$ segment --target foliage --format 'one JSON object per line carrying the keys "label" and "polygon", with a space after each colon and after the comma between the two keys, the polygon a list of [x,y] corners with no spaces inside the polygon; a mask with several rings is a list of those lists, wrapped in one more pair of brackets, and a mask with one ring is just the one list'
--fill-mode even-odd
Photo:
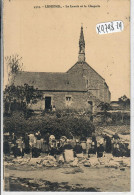
{"label": "foliage", "polygon": [[16,86],[13,84],[11,85],[6,87],[4,91],[4,99],[5,111],[6,113],[11,112],[15,110],[19,110],[26,111],[28,103],[34,103],[38,98],[42,98],[42,92],[39,91],[32,86],[27,85],[29,84],[24,84],[24,86]]}
{"label": "foliage", "polygon": [[121,96],[118,100],[120,105],[125,109],[130,108],[130,99],[126,97],[128,96],[125,95],[123,96]]}
{"label": "foliage", "polygon": [[14,81],[16,74],[20,71],[22,71],[23,63],[21,62],[22,58],[21,56],[20,58],[18,54],[10,56],[5,57],[7,65],[9,69],[8,73],[9,83],[6,87],[4,91],[4,108],[5,114],[10,114],[14,111],[17,110],[24,111],[26,114],[27,116],[30,112],[31,114],[31,110],[28,110],[28,104],[31,103],[36,103],[39,98],[42,98],[42,92],[39,91],[32,86],[27,85],[29,84],[24,84],[24,86],[16,86],[14,85]]}
{"label": "foliage", "polygon": [[111,107],[109,103],[102,102],[96,107],[100,108],[101,111],[106,112],[112,109],[111,108]]}
{"label": "foliage", "polygon": [[22,134],[26,133],[24,132],[31,133],[38,132],[39,130],[44,137],[47,132],[56,136],[56,138],[60,138],[62,136],[67,136],[67,138],[71,138],[72,136],[87,137],[91,135],[91,134],[95,129],[92,123],[88,120],[83,117],[74,117],[68,116],[70,117],[65,117],[57,118],[57,117],[53,115],[53,116],[48,115],[42,116],[37,115],[31,117],[27,119],[26,120],[22,112],[13,112],[12,116],[8,117],[4,117],[4,131],[14,132],[19,135]]}
{"label": "foliage", "polygon": [[110,113],[107,112],[111,109],[111,107],[109,103],[101,102],[97,107],[101,109],[99,110],[103,111],[99,114],[103,115],[103,121],[101,122],[106,123],[107,122],[107,118],[110,117]]}
{"label": "foliage", "polygon": [[114,112],[116,113],[113,112],[111,115],[113,125],[114,124],[130,124],[130,113]]}
{"label": "foliage", "polygon": [[4,116],[3,120],[4,118],[3,124],[4,132],[8,132],[10,133],[17,132],[17,134],[24,133],[27,129],[26,119],[24,118],[24,114],[23,112],[15,111],[17,112],[13,112],[13,113],[10,117]]}
{"label": "foliage", "polygon": [[22,71],[23,64],[21,60],[22,60],[22,56],[21,58],[18,54],[17,54],[10,56],[6,56],[5,58],[8,70],[8,81],[10,82],[13,77],[14,76],[20,71]]}
{"label": "foliage", "polygon": [[103,111],[102,113],[98,113],[95,115],[94,116],[94,120],[93,120],[95,125],[99,126],[102,125],[102,126],[104,125],[108,126],[106,125],[120,125],[125,124],[123,125],[130,124],[130,113],[128,112],[115,111],[115,112],[113,111],[111,112],[107,112],[107,116],[105,119]]}

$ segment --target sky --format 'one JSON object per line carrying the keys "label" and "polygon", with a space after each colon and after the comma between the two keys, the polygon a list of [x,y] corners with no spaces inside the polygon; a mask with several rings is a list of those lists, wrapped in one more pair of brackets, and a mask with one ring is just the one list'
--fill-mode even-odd
{"label": "sky", "polygon": [[[65,72],[77,62],[78,58],[80,29],[83,23],[83,27],[85,42],[85,48],[86,62],[104,78],[109,87],[111,94],[111,100],[116,100],[125,94],[130,98],[130,23],[129,19],[130,13],[130,4],[129,0],[82,0],[57,0],[59,1],[51,0],[9,0],[11,1],[4,0],[3,20],[4,48],[4,57],[16,54],[22,57],[23,67],[23,71],[42,72]],[[116,20],[122,21],[124,25],[124,29],[122,32],[100,35],[96,33],[96,25],[103,22],[117,21]],[[4,60],[4,83],[7,84],[7,65]],[[66,5],[86,5],[86,8],[66,8]],[[59,5],[63,8],[45,8],[45,5]],[[92,8],[87,5],[98,5],[101,7]],[[41,6],[41,8],[33,8],[36,6]]]}

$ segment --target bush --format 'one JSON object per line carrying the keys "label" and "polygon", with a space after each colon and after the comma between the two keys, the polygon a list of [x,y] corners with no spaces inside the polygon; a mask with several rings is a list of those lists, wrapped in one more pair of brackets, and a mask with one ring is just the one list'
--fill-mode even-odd
{"label": "bush", "polygon": [[4,132],[8,132],[10,133],[17,132],[15,133],[20,134],[25,133],[26,127],[27,129],[26,119],[24,118],[24,114],[23,112],[15,111],[17,112],[13,112],[12,115],[6,116],[4,116],[3,126],[4,130]]}
{"label": "bush", "polygon": [[28,133],[34,133],[38,131],[39,130],[44,137],[46,133],[49,133],[55,135],[57,139],[64,135],[65,136],[67,136],[67,138],[71,138],[73,136],[86,137],[90,136],[95,129],[93,125],[88,118],[83,117],[65,116],[61,116],[59,119],[56,115],[52,115],[38,116],[40,115],[35,116],[31,116],[31,117],[27,119],[25,118],[23,113],[19,112],[16,112],[9,117],[4,117],[4,130],[6,131],[13,132],[19,135],[27,132]]}
{"label": "bush", "polygon": [[130,124],[130,113],[128,112],[125,113],[125,112],[118,111],[118,112],[107,113],[107,119],[106,117],[104,121],[104,117],[103,113],[99,112],[101,113],[97,113],[96,116],[95,114],[93,120],[95,125],[115,125],[115,124],[117,125],[122,124],[120,125],[125,124]]}

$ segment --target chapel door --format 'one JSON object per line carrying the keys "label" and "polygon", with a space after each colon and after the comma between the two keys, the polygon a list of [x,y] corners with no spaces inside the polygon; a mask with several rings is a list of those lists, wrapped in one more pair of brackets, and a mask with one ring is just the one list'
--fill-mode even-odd
{"label": "chapel door", "polygon": [[45,97],[45,110],[47,110],[51,109],[51,97]]}

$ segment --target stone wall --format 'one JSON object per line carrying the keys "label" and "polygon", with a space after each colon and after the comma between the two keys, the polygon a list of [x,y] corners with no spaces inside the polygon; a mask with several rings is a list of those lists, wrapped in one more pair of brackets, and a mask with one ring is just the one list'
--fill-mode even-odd
{"label": "stone wall", "polygon": [[87,88],[94,96],[101,101],[110,103],[110,94],[109,89],[106,83],[105,84],[105,80],[94,70],[85,62],[81,63],[77,63],[67,72],[70,74],[74,74],[74,75],[78,74],[80,77],[84,77],[85,79],[85,83],[86,81]]}
{"label": "stone wall", "polygon": [[40,100],[35,104],[33,104],[29,105],[30,108],[34,110],[44,110],[45,108],[45,97],[51,97],[51,105],[56,107],[56,110],[70,109],[78,111],[84,111],[95,112],[97,108],[98,103],[99,105],[99,99],[98,101],[95,97],[94,98],[90,92],[44,92],[44,94],[42,100]]}
{"label": "stone wall", "polygon": [[[94,112],[98,111],[97,105],[101,102],[99,101],[111,103],[110,102],[110,92],[108,87],[104,79],[90,66],[85,62],[78,62],[66,73],[71,75],[75,78],[79,77],[80,78],[85,78],[85,82],[87,90],[87,92],[45,92],[44,90],[44,95],[42,99],[37,102],[38,103],[30,106],[34,110],[44,110],[45,108],[45,97],[51,97],[51,103],[52,107],[55,106],[56,110],[70,109],[78,111],[85,111]],[[76,81],[74,80],[74,82],[78,82]]]}

